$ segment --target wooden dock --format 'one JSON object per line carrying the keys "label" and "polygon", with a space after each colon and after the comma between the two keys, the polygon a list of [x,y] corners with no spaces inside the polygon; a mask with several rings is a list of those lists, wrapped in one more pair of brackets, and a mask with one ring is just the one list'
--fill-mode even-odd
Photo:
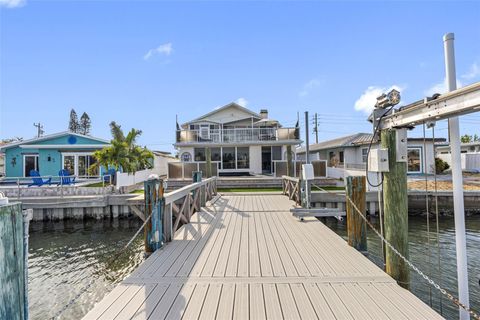
{"label": "wooden dock", "polygon": [[302,223],[289,212],[295,202],[282,195],[224,195],[215,202],[193,215],[190,223],[183,226],[175,233],[173,241],[154,253],[89,312],[83,319],[301,319],[442,319],[442,317],[408,291],[397,285],[395,281],[360,253],[348,246],[344,240],[315,218],[306,218]]}

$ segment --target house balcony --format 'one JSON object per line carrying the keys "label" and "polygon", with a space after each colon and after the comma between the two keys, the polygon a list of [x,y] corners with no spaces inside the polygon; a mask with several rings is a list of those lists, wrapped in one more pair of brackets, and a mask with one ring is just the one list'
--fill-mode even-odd
{"label": "house balcony", "polygon": [[299,140],[298,130],[294,128],[235,128],[233,129],[211,129],[189,130],[177,130],[176,141],[177,144],[222,144],[255,143],[285,141],[294,141]]}

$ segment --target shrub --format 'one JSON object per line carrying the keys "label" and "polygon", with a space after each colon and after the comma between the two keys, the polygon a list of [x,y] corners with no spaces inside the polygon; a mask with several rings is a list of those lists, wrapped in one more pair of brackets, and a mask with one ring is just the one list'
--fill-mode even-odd
{"label": "shrub", "polygon": [[435,158],[435,169],[437,174],[439,174],[450,168],[449,164],[445,161],[439,158]]}

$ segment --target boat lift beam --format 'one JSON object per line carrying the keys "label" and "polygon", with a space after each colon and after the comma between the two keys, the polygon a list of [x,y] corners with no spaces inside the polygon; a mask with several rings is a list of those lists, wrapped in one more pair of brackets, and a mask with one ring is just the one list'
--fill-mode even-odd
{"label": "boat lift beam", "polygon": [[378,125],[380,130],[399,128],[411,128],[422,123],[433,122],[480,111],[480,81],[471,85],[443,94],[432,100],[426,98],[395,110],[390,114],[386,115]]}

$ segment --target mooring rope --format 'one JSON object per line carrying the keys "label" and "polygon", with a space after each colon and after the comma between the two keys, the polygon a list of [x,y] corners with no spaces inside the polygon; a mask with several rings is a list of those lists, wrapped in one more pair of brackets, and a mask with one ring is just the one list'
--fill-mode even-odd
{"label": "mooring rope", "polygon": [[[404,256],[389,242],[385,238],[366,217],[358,208],[350,197],[345,193],[346,198],[351,204],[354,209],[367,224],[382,241],[387,246],[399,257],[411,268],[418,274],[424,278],[430,285],[434,287],[443,295],[444,295],[457,306],[460,307],[469,313],[475,320],[480,320],[480,315],[475,311],[472,308],[468,307],[452,294],[438,284],[428,276],[424,273]],[[321,190],[331,194],[336,194],[320,187],[312,183],[312,185]],[[438,209],[437,211],[437,218],[438,216]],[[438,225],[438,219],[437,222]]]}
{"label": "mooring rope", "polygon": [[480,316],[477,312],[463,304],[461,301],[439,285],[433,280],[429,277],[411,262],[396,249],[391,243],[387,241],[373,225],[364,215],[358,208],[350,197],[346,193],[346,198],[350,203],[355,210],[360,216],[367,224],[385,244],[387,246],[400,258],[411,268],[426,280],[427,282],[438,290],[457,306],[460,307],[466,311],[475,319],[480,320]]}

